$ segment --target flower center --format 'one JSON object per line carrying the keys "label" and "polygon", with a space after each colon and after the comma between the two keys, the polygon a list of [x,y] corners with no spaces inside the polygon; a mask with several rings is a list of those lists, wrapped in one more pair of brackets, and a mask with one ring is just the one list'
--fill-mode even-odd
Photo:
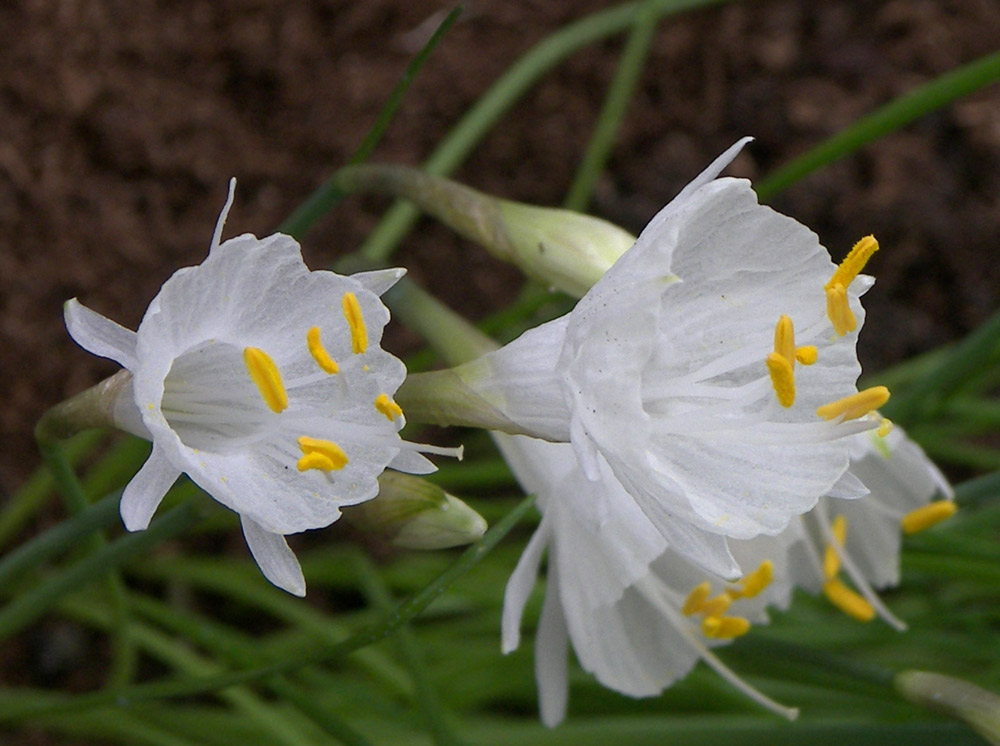
{"label": "flower center", "polygon": [[287,405],[287,397],[276,367],[270,357],[258,350],[263,358],[251,351],[256,348],[239,349],[235,345],[208,340],[177,357],[165,379],[160,411],[186,447],[219,452],[235,449],[260,439],[268,428],[274,405]]}
{"label": "flower center", "polygon": [[705,581],[694,587],[682,606],[681,611],[686,616],[702,615],[701,630],[705,637],[713,639],[731,639],[746,634],[751,626],[749,620],[743,617],[726,615],[725,613],[736,600],[754,597],[764,590],[773,580],[773,563],[766,559],[757,569],[743,577],[738,583],[712,598],[710,581]]}

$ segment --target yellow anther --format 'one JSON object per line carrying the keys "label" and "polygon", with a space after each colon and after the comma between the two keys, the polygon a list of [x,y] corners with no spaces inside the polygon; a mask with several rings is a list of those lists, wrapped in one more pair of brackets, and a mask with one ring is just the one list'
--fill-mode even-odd
{"label": "yellow anther", "polygon": [[775,327],[774,340],[774,352],[787,360],[790,365],[794,366],[796,357],[795,353],[794,334],[793,323],[789,316],[785,315],[781,315]]}
{"label": "yellow anther", "polygon": [[888,400],[890,396],[889,390],[884,386],[875,386],[844,398],[819,407],[816,412],[819,417],[829,420],[840,418],[847,420],[857,419],[883,406]]}
{"label": "yellow anther", "polygon": [[857,323],[856,317],[850,307],[845,286],[840,284],[836,284],[826,289],[827,315],[833,326],[836,334],[842,336],[856,329]]}
{"label": "yellow anther", "polygon": [[306,457],[316,454],[323,457],[323,463],[328,463],[328,467],[308,466],[304,468],[322,468],[326,471],[342,469],[348,462],[348,458],[344,451],[335,442],[301,435],[296,441],[305,456],[299,461],[299,470],[306,470],[301,466]]}
{"label": "yellow anther", "polygon": [[322,370],[329,374],[335,374],[339,372],[339,367],[323,346],[321,340],[320,328],[317,325],[309,329],[307,333],[307,343],[310,354]]}
{"label": "yellow anther", "polygon": [[243,354],[245,364],[249,374],[265,403],[272,411],[279,413],[288,407],[288,398],[278,369],[272,358],[259,348],[246,347]]}
{"label": "yellow anther", "polygon": [[766,588],[773,581],[774,566],[770,560],[766,560],[761,563],[757,569],[743,578],[742,583],[741,596],[748,598],[752,598],[756,596]]}
{"label": "yellow anther", "polygon": [[730,639],[744,635],[749,631],[751,624],[746,618],[733,616],[727,617],[711,616],[706,618],[702,622],[702,632],[706,637],[714,639]]}
{"label": "yellow anther", "polygon": [[299,471],[316,470],[320,470],[326,472],[333,471],[338,468],[333,461],[321,453],[317,452],[310,452],[301,457],[296,464]]}
{"label": "yellow anther", "polygon": [[711,592],[711,585],[707,580],[692,589],[682,607],[682,614],[689,615],[699,612]]}
{"label": "yellow anther", "polygon": [[795,390],[794,375],[792,365],[783,355],[776,353],[771,353],[767,356],[766,363],[773,387],[779,402],[783,407],[791,407],[795,399]]}
{"label": "yellow anther", "polygon": [[823,593],[831,603],[846,614],[859,621],[866,622],[871,621],[875,616],[875,608],[859,594],[846,586],[840,580],[834,579],[826,582],[823,587]]}
{"label": "yellow anther", "polygon": [[699,611],[706,617],[721,617],[724,613],[731,605],[734,599],[724,592],[704,601]]}
{"label": "yellow anther", "polygon": [[367,332],[360,306],[354,293],[348,292],[343,295],[343,311],[350,329],[353,354],[361,354],[366,351],[368,342]]}
{"label": "yellow anther", "polygon": [[395,402],[390,399],[386,393],[381,393],[375,400],[374,407],[391,421],[403,415],[402,408]]}
{"label": "yellow anther", "polygon": [[809,345],[795,348],[795,359],[800,363],[807,366],[815,363],[818,356],[818,352],[816,346]]}
{"label": "yellow anther", "polygon": [[840,514],[835,517],[831,527],[831,532],[839,546],[845,546],[848,527],[846,517],[842,514]]}
{"label": "yellow anther", "polygon": [[894,426],[891,420],[887,418],[882,418],[880,422],[879,426],[876,432],[879,437],[882,438],[886,437],[892,430]]}
{"label": "yellow anther", "polygon": [[840,558],[835,549],[832,545],[827,545],[824,553],[823,568],[824,578],[828,581],[835,579],[840,569]]}
{"label": "yellow anther", "polygon": [[901,526],[904,534],[913,534],[927,529],[953,515],[957,510],[957,505],[949,500],[939,500],[907,513],[901,520]]}
{"label": "yellow anther", "polygon": [[[831,544],[826,546],[824,554],[823,567],[824,576],[827,581],[833,580],[837,575],[840,569],[840,557],[834,546]],[[831,529],[835,541],[838,546],[843,547],[846,541],[847,527],[847,522],[845,516],[839,515],[834,519]]]}
{"label": "yellow anther", "polygon": [[871,257],[879,248],[878,241],[870,234],[864,237],[857,242],[835,271],[829,282],[824,286],[827,290],[836,285],[842,285],[845,289],[856,278]]}

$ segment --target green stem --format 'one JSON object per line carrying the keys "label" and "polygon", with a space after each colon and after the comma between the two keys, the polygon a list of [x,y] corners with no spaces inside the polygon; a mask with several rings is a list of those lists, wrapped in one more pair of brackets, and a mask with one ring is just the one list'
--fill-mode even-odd
{"label": "green stem", "polygon": [[199,512],[191,502],[187,502],[153,522],[147,530],[122,537],[42,582],[31,590],[17,597],[0,611],[0,639],[5,639],[31,622],[69,594],[120,565],[126,560],[191,527],[200,519]]}
{"label": "green stem", "polygon": [[[36,470],[31,476],[10,499],[0,512],[0,548],[6,546],[21,530],[51,494],[56,484],[51,471],[45,466]],[[82,432],[63,443],[64,453],[70,465],[75,466],[107,436],[99,429]]]}
{"label": "green stem", "polygon": [[[136,662],[136,651],[130,635],[129,603],[126,587],[117,568],[112,567],[107,571],[106,582],[112,601],[116,621],[113,637],[114,656],[111,671],[106,685],[110,687],[120,687],[132,679]],[[87,512],[90,504],[61,444],[48,438],[50,434],[46,428],[46,415],[42,418],[36,431],[43,460],[50,469],[64,499],[69,515],[75,517]],[[92,557],[103,550],[107,544],[103,531],[99,527],[86,536],[86,550]],[[0,615],[0,619],[21,600],[30,597],[26,595],[9,606]],[[104,390],[100,384],[96,389]]]}
{"label": "green stem", "polygon": [[923,116],[1000,79],[1000,52],[995,52],[943,75],[881,107],[869,115],[824,141],[818,146],[777,170],[755,185],[755,189],[762,201],[767,201],[776,194],[819,168],[859,149],[865,145],[916,120]]}
{"label": "green stem", "polygon": [[[358,148],[348,161],[348,164],[358,164],[368,159],[381,139],[399,108],[406,92],[433,50],[464,10],[464,4],[458,4],[445,18],[424,46],[409,64],[380,112],[376,121]],[[278,227],[278,231],[295,237],[300,238],[339,201],[345,196],[335,176],[323,184]]]}
{"label": "green stem", "polygon": [[[341,658],[354,651],[385,639],[424,610],[453,583],[481,561],[518,522],[531,507],[534,500],[530,496],[493,526],[479,542],[468,549],[448,568],[419,592],[403,603],[383,622],[363,630],[343,642],[291,657],[279,663],[215,676],[176,679],[128,687],[114,692],[105,691],[64,699],[54,706],[50,702],[14,704],[0,712],[0,722],[22,719],[55,711],[63,713],[110,705],[130,707],[139,702],[208,693],[294,671],[304,667]],[[176,509],[173,513],[184,510],[189,504]],[[157,527],[155,522],[146,534]],[[163,522],[169,515],[157,522]]]}
{"label": "green stem", "polygon": [[[394,640],[415,685],[416,697],[426,722],[438,746],[460,746],[461,742],[448,720],[447,714],[425,671],[426,664],[416,639],[409,626],[404,624],[396,632]],[[354,552],[352,556],[360,585],[371,606],[385,614],[391,613],[394,605],[394,601],[378,572],[367,557],[359,552]]]}
{"label": "green stem", "polygon": [[578,167],[570,188],[563,204],[565,208],[581,212],[585,211],[599,177],[611,153],[617,132],[633,95],[649,54],[659,14],[656,1],[648,0],[637,11],[614,77],[610,85],[590,141]]}
{"label": "green stem", "polygon": [[[546,73],[576,51],[602,39],[623,31],[636,22],[637,15],[649,6],[644,3],[632,2],[593,14],[568,25],[539,43],[508,69],[465,115],[440,144],[423,166],[423,170],[436,175],[448,175],[463,161],[510,107]],[[370,260],[385,262],[416,220],[419,213],[411,205],[397,204],[386,215],[359,251]],[[687,10],[721,4],[729,0],[656,0],[650,4],[657,19]]]}

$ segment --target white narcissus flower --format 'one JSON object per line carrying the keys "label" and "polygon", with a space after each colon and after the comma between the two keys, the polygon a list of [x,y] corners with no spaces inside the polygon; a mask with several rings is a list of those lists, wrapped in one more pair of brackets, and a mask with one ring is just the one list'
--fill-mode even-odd
{"label": "white narcissus flower", "polygon": [[398,435],[405,419],[392,397],[405,376],[404,364],[378,346],[390,314],[378,297],[404,274],[397,269],[343,276],[327,271],[310,271],[304,264],[297,241],[280,233],[261,239],[247,233],[221,243],[221,233],[233,196],[234,180],[204,263],[179,270],[166,281],[134,333],[71,299],[65,306],[66,326],[75,341],[90,352],[116,361],[131,373],[114,406],[115,425],[152,441],[152,454],[123,492],[120,511],[127,530],[145,529],[163,496],[183,472],[218,501],[239,514],[248,546],[267,579],[293,594],[304,595],[305,585],[300,567],[283,536],[328,525],[339,518],[342,507],[372,499],[378,492],[377,476],[388,466],[413,473],[427,473],[435,469],[419,452],[452,452],[404,442]]}
{"label": "white narcissus flower", "polygon": [[856,276],[878,244],[865,238],[838,269],[812,232],[794,220],[759,204],[748,180],[717,177],[749,138],[734,145],[655,216],[636,241],[567,315],[529,331],[512,343],[454,370],[473,390],[526,433],[551,441],[571,442],[589,479],[598,480],[603,460],[672,549],[719,576],[734,576],[738,570],[725,541],[781,532],[792,517],[807,512],[827,493],[856,498],[866,491],[845,475],[851,450],[847,436],[874,426],[865,415],[889,398],[884,387],[856,394],[855,382],[860,372],[854,345],[864,315],[858,298],[871,284],[871,278]]}
{"label": "white narcissus flower", "polygon": [[[751,624],[767,622],[766,605],[787,608],[794,586],[822,592],[843,612],[866,621],[878,614],[895,627],[904,628],[871,590],[899,583],[900,534],[921,530],[954,513],[951,487],[920,449],[897,428],[886,435],[864,432],[851,438],[851,473],[872,490],[865,498],[848,500],[826,495],[808,515],[794,518],[780,534],[727,542],[745,577],[735,584],[707,573],[670,548],[602,461],[598,481],[585,478],[571,446],[517,436],[495,435],[498,445],[526,492],[535,493],[543,519],[507,584],[503,616],[503,650],[508,653],[518,646],[520,620],[544,553],[548,552],[547,586],[535,642],[535,665],[542,721],[551,727],[564,719],[567,702],[567,641],[571,642],[581,666],[609,688],[636,697],[655,695],[688,672],[700,658],[751,699],[788,718],[797,711],[779,705],[745,683],[709,650],[747,632]],[[844,572],[859,592],[850,589],[838,576]]]}
{"label": "white narcissus flower", "polygon": [[786,566],[788,534],[738,543],[733,552],[742,566],[752,568],[742,580],[734,583],[706,573],[667,546],[664,539],[601,460],[599,480],[589,480],[582,471],[572,447],[519,436],[496,435],[497,443],[525,491],[536,495],[543,518],[509,580],[504,601],[502,633],[503,650],[508,653],[518,647],[520,620],[544,553],[548,552],[546,591],[535,642],[535,667],[542,721],[551,728],[564,718],[567,704],[567,641],[571,641],[580,664],[604,686],[634,697],[654,696],[688,673],[700,658],[753,700],[786,717],[795,718],[796,711],[776,703],[743,681],[714,655],[710,648],[726,643],[748,631],[751,623],[766,622],[765,605],[787,606],[792,591]]}
{"label": "white narcissus flower", "polygon": [[801,519],[801,561],[794,563],[795,584],[814,592],[822,591],[827,598],[845,613],[861,621],[869,621],[878,616],[897,629],[905,629],[905,623],[893,615],[877,595],[876,590],[895,586],[899,583],[901,535],[921,531],[952,515],[956,509],[953,490],[942,474],[918,446],[898,426],[889,431],[861,433],[851,438],[851,473],[865,485],[871,494],[859,500],[847,500],[830,497],[823,498],[815,509]]}

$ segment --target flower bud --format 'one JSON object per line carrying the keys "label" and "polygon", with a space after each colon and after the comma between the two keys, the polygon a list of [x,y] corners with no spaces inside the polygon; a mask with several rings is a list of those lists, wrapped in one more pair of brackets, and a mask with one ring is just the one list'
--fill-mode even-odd
{"label": "flower bud", "polygon": [[911,670],[901,672],[895,678],[895,686],[905,698],[919,705],[962,719],[992,744],[1000,744],[1000,697],[966,681],[936,673]]}
{"label": "flower bud", "polygon": [[487,528],[487,523],[480,515],[461,500],[447,493],[438,486],[419,478],[397,472],[386,471],[379,478],[380,491],[376,498],[343,511],[344,517],[358,529],[380,535],[394,545],[402,548],[427,550],[448,548],[472,543],[482,537]]}

